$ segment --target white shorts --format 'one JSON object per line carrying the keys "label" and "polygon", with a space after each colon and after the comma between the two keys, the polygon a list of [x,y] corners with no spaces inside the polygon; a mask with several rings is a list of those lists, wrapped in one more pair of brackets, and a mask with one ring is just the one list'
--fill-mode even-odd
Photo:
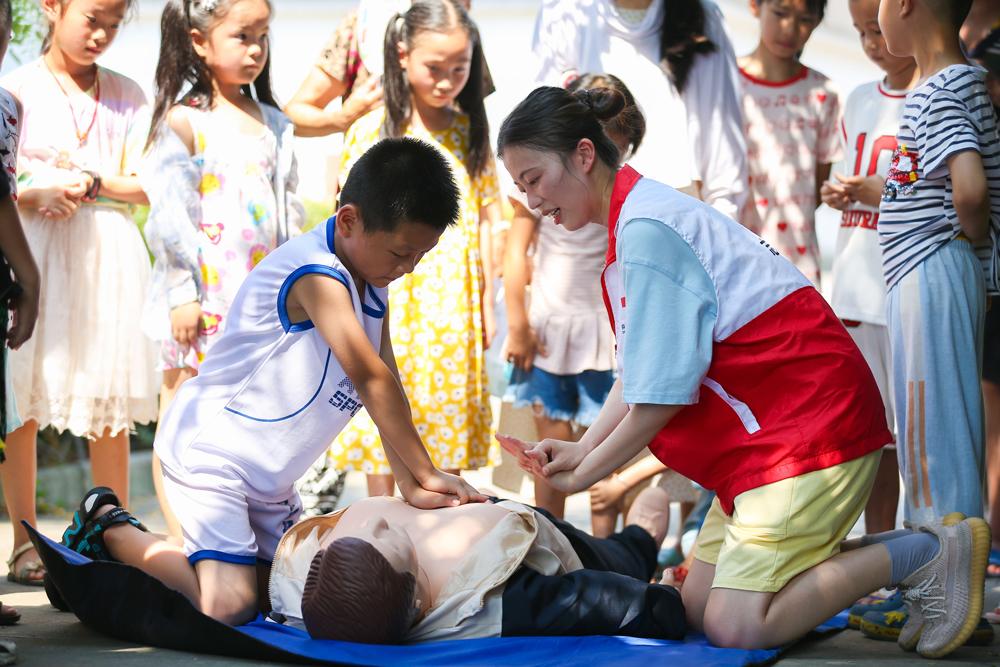
{"label": "white shorts", "polygon": [[298,493],[292,488],[286,497],[270,501],[262,501],[248,497],[243,490],[246,485],[236,477],[228,478],[222,469],[216,474],[184,474],[184,482],[175,473],[163,466],[163,484],[168,503],[182,527],[185,553],[192,564],[205,559],[217,560],[237,564],[254,565],[259,561],[270,563],[278,543],[283,535],[298,519],[302,509]]}
{"label": "white shorts", "polygon": [[[862,322],[855,325],[851,323],[844,323],[849,333],[865,359],[873,375],[882,398],[886,414],[886,422],[890,430],[895,432],[895,415],[892,385],[892,360],[889,333],[886,326]],[[894,447],[895,442],[886,444]]]}

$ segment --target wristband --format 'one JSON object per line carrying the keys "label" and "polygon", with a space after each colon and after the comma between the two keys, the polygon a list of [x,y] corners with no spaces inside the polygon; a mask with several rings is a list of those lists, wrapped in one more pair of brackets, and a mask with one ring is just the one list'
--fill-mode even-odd
{"label": "wristband", "polygon": [[96,200],[102,184],[102,180],[100,175],[97,172],[89,170],[83,170],[81,173],[85,174],[91,177],[92,181],[91,185],[83,196],[83,201],[92,202]]}

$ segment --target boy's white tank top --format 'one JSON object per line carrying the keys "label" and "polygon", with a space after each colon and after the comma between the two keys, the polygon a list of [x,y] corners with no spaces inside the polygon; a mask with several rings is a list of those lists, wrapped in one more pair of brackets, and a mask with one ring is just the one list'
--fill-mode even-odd
{"label": "boy's white tank top", "polygon": [[159,427],[153,446],[165,467],[182,480],[203,474],[216,475],[232,481],[240,492],[259,501],[286,498],[293,485],[362,406],[358,393],[312,321],[290,322],[284,303],[295,280],[309,274],[322,274],[340,282],[351,294],[355,312],[375,350],[379,350],[388,291],[366,285],[360,293],[346,268],[335,255],[333,217],[327,223],[278,247],[253,269],[238,292],[227,316],[224,332],[204,361],[197,376],[182,385]]}

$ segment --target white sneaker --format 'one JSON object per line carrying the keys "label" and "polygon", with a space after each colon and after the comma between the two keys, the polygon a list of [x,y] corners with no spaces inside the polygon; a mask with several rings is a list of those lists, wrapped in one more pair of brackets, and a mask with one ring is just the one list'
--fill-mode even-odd
{"label": "white sneaker", "polygon": [[[905,608],[908,614],[907,620],[900,632],[897,643],[903,650],[911,652],[916,650],[923,630],[923,620],[921,606],[915,595],[911,601],[904,593],[903,597]],[[942,517],[939,523],[945,526],[955,526],[966,519],[966,515],[959,512],[953,512]]]}
{"label": "white sneaker", "polygon": [[933,559],[908,577],[899,585],[909,606],[916,605],[919,609],[922,625],[916,650],[922,657],[933,658],[942,657],[964,644],[974,630],[982,613],[985,573],[990,544],[990,532],[988,524],[980,518],[968,518],[954,525],[933,524],[920,529],[937,535],[940,545],[939,553]]}

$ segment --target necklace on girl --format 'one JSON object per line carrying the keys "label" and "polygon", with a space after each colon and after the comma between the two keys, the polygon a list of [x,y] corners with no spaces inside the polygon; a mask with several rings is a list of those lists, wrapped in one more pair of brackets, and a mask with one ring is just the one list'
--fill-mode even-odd
{"label": "necklace on girl", "polygon": [[99,70],[95,72],[95,82],[94,109],[90,119],[85,128],[81,132],[77,111],[74,107],[68,93],[56,75],[49,66],[47,62],[43,59],[46,68],[52,76],[55,82],[65,98],[69,109],[75,132],[78,142],[77,148],[82,148],[87,141],[89,135],[96,124],[100,102],[100,81]]}

